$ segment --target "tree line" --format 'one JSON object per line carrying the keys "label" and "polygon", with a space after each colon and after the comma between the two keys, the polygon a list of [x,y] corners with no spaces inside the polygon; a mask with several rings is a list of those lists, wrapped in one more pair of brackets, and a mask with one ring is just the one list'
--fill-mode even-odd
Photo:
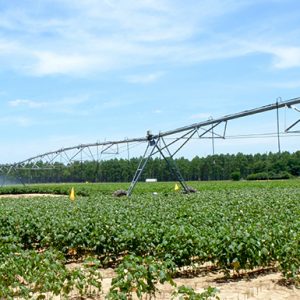
{"label": "tree line", "polygon": [[[210,180],[269,179],[284,179],[296,176],[300,176],[300,151],[293,153],[286,152],[280,153],[252,154],[228,154],[210,155],[206,157],[201,157],[197,156],[190,160],[183,157],[174,160],[185,180],[197,180],[206,181]],[[115,159],[100,161],[76,161],[67,165],[56,162],[53,166],[41,161],[37,164],[40,169],[30,170],[33,165],[27,165],[24,170],[18,170],[16,175],[23,183],[70,182],[128,182],[132,180],[139,162],[141,158],[132,158],[128,160],[124,159]],[[140,180],[144,181],[147,178],[155,178],[159,181],[166,181],[177,180],[170,171],[165,160],[158,158],[150,158]]]}

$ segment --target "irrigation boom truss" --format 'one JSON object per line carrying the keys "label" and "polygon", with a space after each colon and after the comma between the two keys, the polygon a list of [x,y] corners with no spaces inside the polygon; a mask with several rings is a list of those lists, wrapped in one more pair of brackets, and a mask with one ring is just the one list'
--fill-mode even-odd
{"label": "irrigation boom truss", "polygon": [[[101,147],[100,154],[118,154],[119,145],[126,145],[129,152],[129,144],[138,143],[147,143],[146,149],[142,158],[140,161],[126,195],[130,196],[144,169],[150,157],[159,154],[164,158],[171,171],[179,181],[185,192],[191,191],[186,184],[173,158],[192,137],[197,134],[198,138],[221,138],[225,139],[226,136],[227,122],[236,119],[273,110],[277,110],[277,126],[278,148],[280,152],[279,125],[279,119],[278,110],[282,108],[294,108],[298,113],[300,110],[292,105],[300,104],[300,97],[284,101],[278,101],[275,103],[229,115],[214,119],[212,119],[167,131],[154,134],[148,131],[146,137],[101,142],[86,144],[82,144],[71,147],[63,148],[57,150],[34,156],[25,160],[16,163],[3,165],[0,166],[0,172],[8,175],[10,172],[25,168],[36,169],[40,168],[38,162],[45,161],[49,166],[60,160],[67,164],[74,162],[78,157],[84,153],[89,155],[95,161],[99,159],[99,147]],[[300,118],[285,129],[285,133],[300,132],[291,130],[300,122]],[[223,134],[218,134],[213,130],[222,124],[224,125]],[[176,145],[176,149],[171,151],[170,145]],[[165,138],[171,136],[175,137],[170,141]],[[92,151],[96,148],[96,153]]]}

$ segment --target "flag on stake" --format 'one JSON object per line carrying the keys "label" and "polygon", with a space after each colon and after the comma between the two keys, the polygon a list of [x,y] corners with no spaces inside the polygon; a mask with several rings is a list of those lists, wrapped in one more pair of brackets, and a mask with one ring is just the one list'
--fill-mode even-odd
{"label": "flag on stake", "polygon": [[75,199],[75,192],[73,187],[72,187],[69,198],[70,198],[71,201],[74,201]]}
{"label": "flag on stake", "polygon": [[174,189],[176,191],[180,190],[180,188],[176,182]]}

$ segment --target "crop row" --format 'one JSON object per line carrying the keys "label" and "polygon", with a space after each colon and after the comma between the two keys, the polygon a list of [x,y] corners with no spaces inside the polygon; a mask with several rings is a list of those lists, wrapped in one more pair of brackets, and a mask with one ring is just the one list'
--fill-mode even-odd
{"label": "crop row", "polygon": [[[300,260],[300,188],[296,186],[283,188],[254,188],[215,190],[204,190],[196,194],[190,195],[173,194],[169,195],[161,194],[154,196],[150,194],[121,199],[97,194],[86,197],[78,197],[74,202],[63,197],[55,198],[15,199],[17,200],[0,199],[0,230],[1,247],[18,247],[14,250],[8,251],[0,256],[1,266],[9,258],[12,263],[25,256],[37,260],[48,253],[55,253],[50,257],[54,262],[61,262],[71,257],[76,258],[91,256],[100,260],[101,264],[115,263],[128,254],[138,257],[152,257],[158,261],[169,261],[177,267],[199,263],[211,262],[226,272],[231,269],[252,269],[271,265],[279,268],[287,278],[297,278],[299,274]],[[63,274],[74,283],[78,282],[58,263],[58,273]],[[65,283],[65,276],[60,280]],[[21,255],[10,255],[20,253]]]}
{"label": "crop row", "polygon": [[[112,195],[113,192],[120,189],[127,190],[129,186],[129,183],[92,183],[86,182],[86,183],[42,184],[18,185],[1,186],[0,190],[0,194],[40,193],[60,194],[65,195],[69,194],[71,188],[75,186],[76,193],[81,196],[102,195]],[[294,180],[276,181],[254,181],[250,182],[242,181],[237,182],[231,181],[217,181],[213,182],[205,181],[197,181],[189,182],[187,184],[200,191],[217,190],[225,190],[229,189],[240,190],[244,190],[250,188],[260,189],[289,188],[300,187],[300,179],[292,179]],[[139,182],[136,186],[134,192],[135,195],[144,195],[155,192],[161,193],[165,195],[170,195],[174,194],[174,182],[161,182],[151,183]]]}

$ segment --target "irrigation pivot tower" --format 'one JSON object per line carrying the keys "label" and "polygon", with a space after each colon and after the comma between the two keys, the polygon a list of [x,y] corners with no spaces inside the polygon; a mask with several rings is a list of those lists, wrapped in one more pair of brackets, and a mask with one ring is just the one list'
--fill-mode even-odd
{"label": "irrigation pivot tower", "polygon": [[[40,169],[39,162],[42,161],[46,162],[48,166],[54,165],[58,158],[66,164],[72,163],[85,153],[93,160],[97,161],[102,154],[117,154],[119,150],[119,146],[125,145],[129,152],[129,145],[136,143],[147,143],[146,148],[137,168],[127,192],[128,197],[132,194],[134,188],[141,176],[150,158],[156,154],[160,154],[167,164],[174,176],[180,183],[183,189],[187,193],[191,191],[185,182],[183,177],[173,158],[195,135],[199,138],[218,138],[225,139],[226,135],[227,123],[232,120],[273,110],[277,110],[277,125],[278,151],[280,152],[279,114],[278,113],[279,109],[286,108],[293,109],[299,113],[300,111],[295,105],[300,103],[300,97],[284,101],[277,101],[275,103],[237,113],[227,115],[216,119],[212,119],[167,131],[152,135],[151,131],[147,131],[146,137],[93,143],[89,144],[83,144],[72,147],[64,148],[39,155],[34,156],[28,159],[12,164],[0,165],[0,172],[7,175],[14,171],[18,175],[18,170],[26,168],[35,169]],[[300,118],[284,129],[284,133],[300,132],[294,128],[300,122]],[[215,128],[222,126],[222,134],[216,134]],[[99,146],[101,149],[99,153]]]}
{"label": "irrigation pivot tower", "polygon": [[[160,153],[167,163],[170,169],[180,183],[186,193],[189,193],[190,189],[186,184],[173,158],[188,141],[196,134],[201,138],[205,137],[209,133],[213,137],[225,139],[227,126],[227,122],[236,119],[277,109],[277,133],[279,138],[279,125],[278,110],[285,107],[290,108],[294,108],[293,105],[300,103],[300,97],[284,101],[283,101],[252,109],[233,114],[228,115],[215,119],[211,119],[198,123],[193,124],[157,134],[158,135],[153,135],[149,131],[147,135],[148,144],[143,157],[141,160],[128,190],[128,196],[130,196],[146,165],[150,157],[158,153]],[[180,133],[181,135],[171,142],[167,143],[164,138],[165,137],[174,135]],[[221,125],[224,125],[223,135],[221,136],[214,132],[215,128]],[[285,131],[286,133],[291,132],[291,129],[295,127],[300,121],[299,119],[288,127]],[[179,143],[179,145],[172,154],[169,148],[174,143]],[[162,141],[163,145],[161,148],[159,141]],[[198,131],[203,128],[203,133]],[[298,108],[294,109],[299,112]]]}

